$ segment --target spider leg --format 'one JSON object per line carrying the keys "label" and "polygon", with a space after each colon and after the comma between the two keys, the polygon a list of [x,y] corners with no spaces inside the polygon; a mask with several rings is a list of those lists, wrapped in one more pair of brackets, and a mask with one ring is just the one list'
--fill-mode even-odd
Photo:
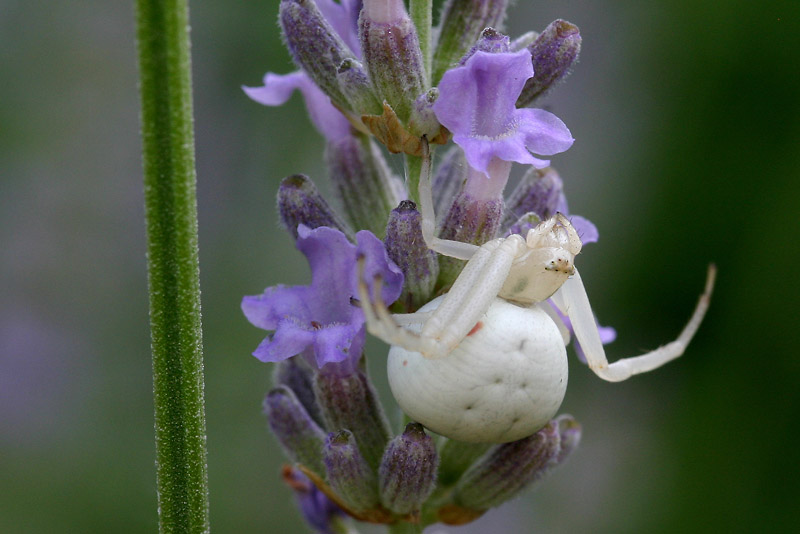
{"label": "spider leg", "polygon": [[440,358],[449,354],[471,330],[484,314],[502,287],[512,263],[517,255],[526,248],[522,236],[511,236],[510,238],[494,240],[483,245],[468,263],[437,309],[423,317],[420,313],[401,316],[401,321],[406,324],[420,323],[425,318],[420,334],[404,329],[393,317],[380,297],[382,281],[378,277],[374,281],[372,297],[363,276],[363,259],[359,259],[359,275],[358,292],[368,329],[372,334],[390,344],[402,346],[408,350],[420,353],[427,358]]}
{"label": "spider leg", "polygon": [[563,313],[567,314],[572,324],[574,333],[583,348],[589,366],[599,377],[612,382],[625,380],[633,375],[650,371],[682,355],[698,328],[708,308],[716,274],[715,265],[709,265],[705,288],[699,299],[691,318],[680,334],[677,339],[652,351],[639,356],[624,358],[609,364],[602,345],[587,295],[578,271],[552,296],[555,303]]}
{"label": "spider leg", "polygon": [[423,326],[421,335],[438,339],[447,349],[448,353],[454,349],[482,317],[502,288],[508,276],[513,261],[527,249],[524,240],[521,236],[513,235],[503,239],[496,239],[488,242],[481,247],[467,264],[429,320]]}
{"label": "spider leg", "polygon": [[395,314],[392,316],[394,320],[398,325],[403,326],[408,326],[420,324],[424,324],[432,314],[434,312],[414,312],[416,313],[399,314]]}
{"label": "spider leg", "polygon": [[[367,330],[373,335],[392,345],[398,345],[432,358],[445,356],[448,352],[442,352],[433,339],[423,337],[399,325],[393,318],[381,296],[382,279],[377,275],[373,282],[373,296],[370,296],[369,289],[364,278],[364,258],[358,258],[358,291],[361,309],[364,314]],[[406,314],[410,315],[423,315],[421,314]]]}
{"label": "spider leg", "polygon": [[435,236],[436,220],[434,209],[431,180],[431,157],[427,140],[423,136],[422,141],[423,153],[419,184],[420,210],[422,217],[421,225],[424,240],[429,249],[443,255],[464,260],[470,260],[480,247],[474,244],[451,240],[441,239]]}

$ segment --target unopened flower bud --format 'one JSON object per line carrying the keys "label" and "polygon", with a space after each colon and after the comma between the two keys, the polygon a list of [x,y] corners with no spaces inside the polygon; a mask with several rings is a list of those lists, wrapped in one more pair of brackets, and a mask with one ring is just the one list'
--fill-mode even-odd
{"label": "unopened flower bud", "polygon": [[398,178],[393,175],[377,145],[365,135],[355,135],[329,141],[326,146],[325,156],[330,178],[341,201],[347,219],[354,228],[371,230],[376,236],[383,236],[387,219],[391,211],[404,196],[401,192],[403,187]]}
{"label": "unopened flower bud", "polygon": [[437,84],[446,70],[455,65],[475,43],[486,27],[501,28],[509,2],[506,0],[448,0],[442,10],[440,32],[437,46],[433,59],[433,85]]}
{"label": "unopened flower bud", "polygon": [[536,169],[531,167],[524,175],[515,189],[506,201],[506,212],[504,224],[509,225],[513,224],[520,218],[531,212],[537,215],[542,220],[550,218],[558,211],[566,209],[563,192],[563,183],[558,173],[552,168]]}
{"label": "unopened flower bud", "polygon": [[315,185],[308,177],[298,174],[286,178],[281,182],[278,192],[278,209],[281,222],[286,229],[290,231],[294,238],[298,238],[298,227],[301,223],[310,229],[325,226],[337,229],[352,237],[351,231],[346,224],[334,211],[319,192]]}
{"label": "unopened flower bud", "polygon": [[560,446],[559,424],[554,420],[543,428],[528,438],[495,446],[463,475],[457,485],[454,499],[456,504],[465,508],[479,511],[498,506],[519,494],[522,490],[540,478],[556,463]]}
{"label": "unopened flower bud", "polygon": [[329,485],[351,510],[358,512],[375,508],[379,503],[375,472],[369,467],[358,448],[355,438],[350,430],[341,430],[328,435],[324,449],[324,461],[327,471],[327,481]]}
{"label": "unopened flower bud", "polygon": [[394,438],[387,448],[380,466],[379,475],[379,486],[381,502],[385,507],[398,514],[416,513],[435,487],[438,459],[435,445],[431,437],[425,434],[423,427],[417,423],[409,423],[403,434]]}
{"label": "unopened flower bud", "polygon": [[415,203],[406,200],[401,202],[399,206],[391,212],[386,231],[385,243],[388,255],[398,266],[403,273],[405,281],[403,291],[395,304],[399,311],[406,312],[413,312],[430,300],[439,271],[436,253],[428,248],[422,235],[421,222],[421,214],[417,211]]}
{"label": "unopened flower bud", "polygon": [[403,124],[407,124],[414,102],[428,88],[422,55],[416,30],[406,11],[402,0],[365,0],[359,23],[359,34],[364,61],[372,83],[379,98],[386,101]]}
{"label": "unopened flower bud", "polygon": [[337,71],[337,77],[340,89],[347,100],[350,108],[359,116],[361,115],[380,114],[383,109],[369,81],[368,75],[361,62],[353,58],[347,58],[342,62]]}
{"label": "unopened flower bud", "polygon": [[293,357],[275,363],[272,377],[274,386],[284,386],[292,390],[292,391],[314,421],[321,426],[322,419],[313,389],[314,372],[303,358]]}
{"label": "unopened flower bud", "polygon": [[325,433],[309,415],[292,390],[284,386],[279,386],[268,393],[264,401],[264,409],[271,429],[283,447],[286,455],[294,461],[302,464],[313,472],[321,475],[325,473],[325,469],[322,459],[322,451],[325,440]]}
{"label": "unopened flower bud", "polygon": [[334,431],[346,429],[352,432],[357,439],[358,446],[366,462],[372,469],[377,470],[384,450],[391,436],[391,432],[374,388],[364,373],[357,371],[352,374],[341,376],[324,372],[318,373],[315,378],[315,392],[327,429]]}
{"label": "unopened flower bud", "polygon": [[581,46],[581,37],[578,27],[566,21],[560,19],[551,23],[527,49],[531,52],[534,76],[527,81],[516,103],[517,107],[523,107],[531,105],[535,100],[568,74],[571,67],[578,57]]}
{"label": "unopened flower bud", "polygon": [[314,0],[282,0],[280,7],[280,21],[287,44],[296,64],[308,73],[311,78],[331,99],[336,105],[343,109],[349,108],[347,100],[339,88],[336,72],[344,59],[354,57],[352,52],[320,12]]}

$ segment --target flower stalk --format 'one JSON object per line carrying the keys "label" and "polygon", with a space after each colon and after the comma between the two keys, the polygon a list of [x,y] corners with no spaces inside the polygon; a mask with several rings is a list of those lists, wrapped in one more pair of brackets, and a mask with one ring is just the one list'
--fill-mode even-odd
{"label": "flower stalk", "polygon": [[202,333],[201,329],[192,105],[188,27],[188,8],[186,0],[137,0],[136,6],[144,169],[144,181],[154,389],[159,524],[160,532],[203,533],[209,531],[206,437],[203,391]]}

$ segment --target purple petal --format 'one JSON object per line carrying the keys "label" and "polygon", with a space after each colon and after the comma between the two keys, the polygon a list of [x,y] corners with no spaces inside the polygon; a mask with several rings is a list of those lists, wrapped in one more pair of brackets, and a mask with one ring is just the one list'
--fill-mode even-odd
{"label": "purple petal", "polygon": [[612,327],[606,327],[598,325],[598,330],[600,337],[601,341],[604,345],[612,342],[616,340],[617,335],[616,330]]}
{"label": "purple petal", "polygon": [[312,273],[312,281],[311,285],[313,296],[309,306],[313,307],[316,320],[325,323],[346,321],[350,319],[353,310],[349,299],[354,296],[353,285],[356,270],[355,255],[355,246],[350,243],[342,232],[326,227],[321,227],[311,230],[304,225],[299,225],[297,247],[307,257]]}
{"label": "purple petal", "polygon": [[356,234],[357,242],[357,256],[365,257],[364,277],[368,286],[372,287],[372,282],[376,276],[380,276],[383,285],[381,295],[384,302],[388,304],[394,302],[399,296],[402,291],[404,277],[401,270],[389,258],[384,245],[378,238],[368,231],[361,231]]}
{"label": "purple petal", "polygon": [[314,341],[315,332],[307,326],[303,325],[291,318],[287,318],[279,323],[276,327],[274,335],[263,340],[253,353],[256,358],[264,362],[274,362],[281,361],[299,354]]}
{"label": "purple petal", "polygon": [[289,287],[281,285],[267,288],[262,295],[250,296],[245,296],[242,301],[241,306],[246,317],[253,325],[266,330],[275,330],[279,322],[289,316],[305,318],[310,322],[310,314],[307,304],[308,290],[304,287]]}
{"label": "purple petal", "polygon": [[314,340],[314,346],[317,366],[321,369],[324,364],[344,361],[352,357],[355,361],[360,357],[363,347],[365,334],[362,320],[350,324],[335,324],[324,327],[317,331]]}
{"label": "purple petal", "polygon": [[300,88],[310,78],[302,71],[298,71],[284,75],[280,75],[272,73],[267,73],[263,78],[264,86],[260,87],[251,87],[243,86],[242,88],[249,98],[257,102],[269,106],[280,106],[287,102],[295,90]]}
{"label": "purple petal", "polygon": [[530,54],[526,49],[515,53],[496,53],[476,52],[464,66],[471,69],[477,89],[478,106],[475,110],[475,121],[472,126],[474,134],[494,136],[502,135],[513,128],[512,118],[516,116],[515,103],[527,79],[533,76]]}
{"label": "purple petal", "polygon": [[305,72],[298,71],[284,75],[268,73],[264,76],[264,87],[249,87],[243,86],[243,90],[250,98],[259,103],[270,106],[278,106],[284,104],[290,97],[294,90],[299,90],[303,95],[308,113],[312,122],[318,131],[329,140],[334,140],[344,135],[349,135],[350,129],[349,121],[331,103],[329,97],[319,89]]}
{"label": "purple petal", "polygon": [[380,275],[384,281],[383,299],[389,305],[400,295],[403,283],[403,275],[399,268],[390,261],[382,242],[367,230],[357,233],[358,247],[350,243],[341,231],[325,227],[311,229],[301,224],[297,228],[297,246],[309,261],[312,273],[311,286],[277,286],[267,289],[262,295],[245,297],[242,302],[242,308],[247,318],[255,325],[268,330],[274,330],[274,334],[263,341],[253,354],[262,361],[279,361],[302,353],[303,358],[319,368],[332,363],[343,362],[338,366],[339,372],[354,372],[364,344],[365,333],[363,312],[351,304],[351,299],[357,296],[357,255],[365,256],[367,276]]}
{"label": "purple petal", "polygon": [[495,137],[509,130],[515,109],[515,102],[526,80],[533,75],[530,54],[526,49],[516,53],[502,53],[492,54],[479,51],[472,55],[465,65],[448,70],[444,75],[439,85],[440,96],[432,107],[439,121],[452,132],[472,136],[484,136]]}
{"label": "purple petal", "polygon": [[544,155],[551,155],[563,152],[570,148],[574,141],[569,130],[561,120],[551,113],[540,109],[523,108],[516,111],[515,115],[518,119],[518,127],[520,134],[524,137],[525,146],[533,153]]}
{"label": "purple petal", "polygon": [[489,177],[489,164],[493,158],[498,157],[507,161],[513,161],[530,164],[537,160],[527,151],[519,139],[511,137],[500,140],[488,139],[457,134],[453,136],[453,141],[463,149],[469,166]]}
{"label": "purple petal", "polygon": [[568,149],[574,143],[571,134],[562,121],[549,112],[532,109],[516,109],[515,103],[527,79],[533,75],[530,54],[526,49],[513,53],[489,53],[478,51],[469,58],[464,65],[448,70],[444,75],[439,86],[440,96],[433,107],[438,120],[453,133],[453,141],[462,147],[469,165],[488,176],[488,164],[493,158],[533,165],[538,168],[546,167],[550,161],[537,158],[530,154],[552,155]]}

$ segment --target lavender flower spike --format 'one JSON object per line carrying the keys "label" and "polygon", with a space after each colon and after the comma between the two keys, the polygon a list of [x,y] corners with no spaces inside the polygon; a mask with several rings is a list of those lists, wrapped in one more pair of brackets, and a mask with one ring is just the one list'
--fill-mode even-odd
{"label": "lavender flower spike", "polygon": [[352,245],[340,231],[325,227],[312,230],[301,224],[298,228],[297,248],[308,258],[312,273],[312,282],[310,286],[287,287],[282,285],[270,287],[261,295],[243,297],[242,308],[249,321],[256,326],[275,332],[260,344],[253,354],[259,359],[266,362],[281,361],[312,348],[313,358],[311,364],[319,368],[331,362],[346,362],[346,366],[355,369],[362,351],[365,337],[364,316],[360,309],[352,305],[351,300],[357,297],[357,277],[356,258],[362,254],[366,259],[365,272],[368,281],[380,274],[384,284],[382,297],[389,304],[399,297],[403,282],[403,274],[388,258],[382,242],[367,230],[356,234],[357,245]]}
{"label": "lavender flower spike", "polygon": [[534,75],[529,51],[522,50],[518,52],[492,53],[476,51],[463,65],[447,71],[439,84],[440,96],[433,107],[438,120],[452,132],[454,142],[461,146],[471,167],[489,176],[489,165],[493,158],[533,165],[538,168],[546,167],[550,162],[534,157],[531,153],[550,155],[566,151],[574,141],[565,124],[553,114],[539,109],[516,109],[515,103],[526,81]]}

